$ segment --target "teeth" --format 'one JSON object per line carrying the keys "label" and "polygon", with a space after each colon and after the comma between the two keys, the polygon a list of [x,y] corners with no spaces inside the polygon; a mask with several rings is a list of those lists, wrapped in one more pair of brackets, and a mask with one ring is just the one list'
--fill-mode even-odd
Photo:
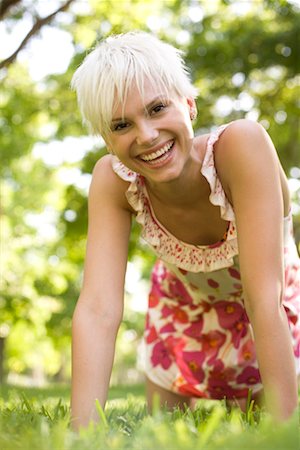
{"label": "teeth", "polygon": [[169,151],[173,144],[173,141],[167,144],[159,150],[150,154],[140,156],[141,159],[148,162],[158,158],[159,157],[163,155]]}

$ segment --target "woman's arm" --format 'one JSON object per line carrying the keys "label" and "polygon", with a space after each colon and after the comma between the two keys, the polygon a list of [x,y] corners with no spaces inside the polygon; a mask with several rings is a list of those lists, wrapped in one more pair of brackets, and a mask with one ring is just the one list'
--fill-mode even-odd
{"label": "woman's arm", "polygon": [[131,215],[124,194],[127,185],[113,173],[109,155],[99,161],[95,168],[89,196],[89,225],[83,287],[74,313],[72,331],[72,393],[71,404],[73,423],[73,427],[77,429],[81,426],[86,426],[90,420],[97,421],[98,417],[95,407],[95,400],[98,399],[101,405],[105,406],[113,362],[116,337],[123,313],[124,280],[127,260],[128,245],[131,221]]}
{"label": "woman's arm", "polygon": [[280,165],[273,144],[264,129],[259,125],[253,122],[242,120],[230,125],[225,131],[216,149],[216,165],[226,192],[232,202],[236,217],[241,275],[245,298],[245,307],[253,329],[257,356],[268,409],[276,419],[282,420],[288,418],[294,411],[297,405],[297,383],[292,343],[285,311],[282,305],[282,299],[284,287],[283,236],[284,203],[280,179]]}

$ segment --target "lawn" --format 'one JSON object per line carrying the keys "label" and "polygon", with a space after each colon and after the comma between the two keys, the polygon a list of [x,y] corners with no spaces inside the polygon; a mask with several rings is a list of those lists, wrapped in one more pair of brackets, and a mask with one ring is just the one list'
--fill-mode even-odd
{"label": "lawn", "polygon": [[299,450],[299,420],[297,415],[283,425],[275,425],[264,412],[257,410],[253,411],[250,406],[247,414],[243,414],[237,408],[229,412],[222,403],[201,401],[194,412],[187,410],[183,412],[176,410],[171,413],[157,409],[152,416],[147,414],[143,386],[136,386],[112,388],[104,416],[99,412],[101,420],[99,425],[90,427],[77,434],[69,428],[69,388],[62,386],[53,386],[44,389],[22,388],[7,386],[0,388],[0,450],[107,450],[117,449],[140,450],[187,450],[191,449],[220,450]]}

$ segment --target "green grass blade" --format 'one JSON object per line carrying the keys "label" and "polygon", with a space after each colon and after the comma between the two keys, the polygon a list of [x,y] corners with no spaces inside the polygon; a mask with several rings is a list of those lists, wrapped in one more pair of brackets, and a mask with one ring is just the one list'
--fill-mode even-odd
{"label": "green grass blade", "polygon": [[100,419],[105,429],[108,429],[109,427],[108,421],[107,420],[103,409],[101,405],[100,404],[98,399],[96,399],[96,403],[95,401],[97,411]]}

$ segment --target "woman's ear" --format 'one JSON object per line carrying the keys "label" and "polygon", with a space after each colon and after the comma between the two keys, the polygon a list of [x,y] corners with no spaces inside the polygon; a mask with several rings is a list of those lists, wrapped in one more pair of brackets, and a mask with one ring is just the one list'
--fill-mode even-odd
{"label": "woman's ear", "polygon": [[189,108],[190,116],[191,120],[194,120],[197,116],[197,109],[196,104],[194,98],[187,98],[187,103]]}

